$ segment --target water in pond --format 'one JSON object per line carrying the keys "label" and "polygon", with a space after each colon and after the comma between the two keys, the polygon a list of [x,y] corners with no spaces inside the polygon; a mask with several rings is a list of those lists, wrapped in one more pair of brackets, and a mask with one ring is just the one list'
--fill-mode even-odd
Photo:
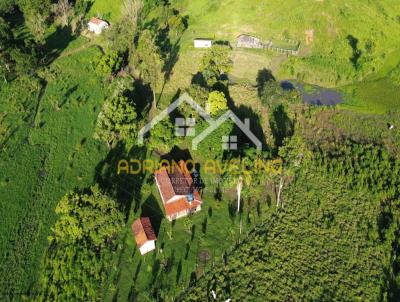
{"label": "water in pond", "polygon": [[338,92],[333,89],[324,88],[319,86],[314,85],[310,85],[312,92],[306,91],[303,84],[297,82],[291,81],[281,81],[281,87],[285,90],[291,90],[295,88],[302,94],[303,100],[306,103],[314,105],[335,105],[343,102],[343,96]]}

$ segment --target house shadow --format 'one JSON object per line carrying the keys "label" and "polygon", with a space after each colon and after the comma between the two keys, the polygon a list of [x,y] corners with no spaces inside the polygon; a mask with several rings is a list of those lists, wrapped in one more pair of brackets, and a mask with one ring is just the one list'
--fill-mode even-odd
{"label": "house shadow", "polygon": [[44,47],[45,56],[44,57],[44,64],[49,65],[56,59],[60,56],[63,51],[67,48],[69,44],[77,38],[77,35],[72,33],[70,27],[66,27],[62,28],[57,26],[57,29],[47,37]]}
{"label": "house shadow", "polygon": [[174,146],[169,153],[166,154],[161,156],[160,159],[161,160],[166,160],[170,162],[174,161],[178,163],[181,159],[182,160],[184,161],[193,160],[192,156],[189,150],[190,149],[182,149],[177,146]]}
{"label": "house shadow", "polygon": [[201,176],[201,165],[193,160],[192,156],[189,149],[181,149],[177,146],[174,146],[169,153],[165,154],[160,157],[160,161],[164,160],[168,161],[171,165],[176,163],[177,164],[182,160],[187,163],[187,168],[192,177],[193,183],[193,187],[198,190],[198,192],[202,193],[202,191],[205,187],[205,184]]}
{"label": "house shadow", "polygon": [[150,220],[154,231],[157,237],[159,233],[161,224],[164,217],[164,214],[159,204],[159,203],[153,194],[149,194],[151,195],[142,203],[141,208],[141,217],[149,217]]}
{"label": "house shadow", "polygon": [[127,152],[124,144],[120,142],[114,149],[110,150],[106,158],[98,163],[95,169],[95,182],[99,184],[100,188],[110,196],[116,199],[125,215],[126,219],[128,217],[133,203],[135,213],[139,209],[141,200],[141,188],[143,184],[145,176],[143,173],[137,174],[126,173],[126,171],[122,171],[118,175],[118,165],[121,160],[127,160],[132,159],[143,160],[146,155],[146,148],[134,146],[129,152]]}

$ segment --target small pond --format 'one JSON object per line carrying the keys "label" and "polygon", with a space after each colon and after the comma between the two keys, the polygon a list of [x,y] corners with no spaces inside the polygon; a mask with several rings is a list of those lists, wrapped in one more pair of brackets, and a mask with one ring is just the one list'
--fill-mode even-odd
{"label": "small pond", "polygon": [[295,88],[302,94],[303,100],[306,103],[314,105],[326,105],[330,106],[338,104],[344,101],[342,94],[333,89],[325,88],[315,85],[311,85],[309,84],[305,85],[298,82],[289,80],[281,81],[281,87],[285,90],[291,90]]}

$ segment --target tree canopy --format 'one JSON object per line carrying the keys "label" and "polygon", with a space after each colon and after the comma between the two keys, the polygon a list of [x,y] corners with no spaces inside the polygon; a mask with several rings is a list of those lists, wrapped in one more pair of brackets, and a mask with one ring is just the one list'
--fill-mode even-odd
{"label": "tree canopy", "polygon": [[214,44],[207,52],[202,58],[200,66],[200,70],[207,82],[210,87],[220,80],[222,75],[227,75],[231,70],[233,66],[233,62],[230,56],[230,50],[229,46],[224,45]]}
{"label": "tree canopy", "polygon": [[122,95],[118,95],[107,98],[103,106],[103,108],[98,117],[97,122],[95,137],[104,141],[111,147],[115,146],[117,142],[123,140],[131,144],[136,136],[137,127],[136,122],[137,115],[135,105],[128,97]]}
{"label": "tree canopy", "polygon": [[150,30],[144,30],[140,35],[136,52],[138,64],[138,68],[140,72],[140,75],[144,82],[150,85],[152,89],[153,93],[153,105],[156,101],[156,93],[160,86],[162,82],[164,74],[163,73],[163,61],[160,54],[160,51],[155,42],[155,39]]}
{"label": "tree canopy", "polygon": [[75,191],[64,196],[57,205],[55,212],[59,217],[52,229],[52,233],[49,237],[49,247],[45,256],[41,273],[41,291],[36,297],[36,301],[64,301],[79,300],[92,301],[100,299],[104,293],[103,289],[106,283],[108,271],[112,265],[112,251],[116,245],[115,241],[124,224],[124,217],[114,200],[103,194],[96,185],[86,192]]}
{"label": "tree canopy", "polygon": [[227,101],[225,97],[224,93],[223,93],[219,91],[213,91],[209,93],[208,99],[206,105],[207,111],[213,116],[215,116],[222,112],[226,111],[228,108]]}

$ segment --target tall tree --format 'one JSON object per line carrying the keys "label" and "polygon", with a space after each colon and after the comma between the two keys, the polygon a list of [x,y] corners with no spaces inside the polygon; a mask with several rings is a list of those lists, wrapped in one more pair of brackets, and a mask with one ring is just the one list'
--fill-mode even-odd
{"label": "tall tree", "polygon": [[230,56],[230,50],[229,46],[216,44],[212,46],[202,59],[200,67],[200,70],[207,82],[210,87],[220,80],[222,75],[225,75],[229,73],[233,66],[233,62]]}
{"label": "tall tree", "polygon": [[18,0],[17,2],[21,9],[24,15],[25,23],[27,27],[31,33],[36,43],[40,44],[44,44],[45,33],[47,26],[47,20],[51,13],[51,0]]}
{"label": "tall tree", "polygon": [[139,38],[138,45],[136,52],[138,57],[138,66],[140,73],[140,75],[144,82],[149,84],[151,86],[153,94],[153,107],[156,108],[156,93],[161,85],[164,77],[163,68],[163,62],[160,53],[159,49],[155,43],[155,39],[149,30],[144,30],[141,34]]}
{"label": "tall tree", "polygon": [[68,26],[70,22],[70,18],[72,17],[73,13],[73,8],[72,3],[68,0],[59,0],[57,3],[53,4],[53,5],[52,9],[55,16],[57,22],[63,27],[64,27]]}
{"label": "tall tree", "polygon": [[102,192],[96,185],[85,192],[75,191],[64,196],[57,205],[55,210],[58,218],[52,229],[52,234],[48,237],[49,246],[43,262],[40,281],[41,285],[40,292],[37,301],[96,301],[103,300],[101,288],[106,286],[107,275],[113,263],[113,258],[111,252],[116,246],[116,239],[124,224],[124,216],[118,208],[116,202]]}
{"label": "tall tree", "polygon": [[136,119],[137,115],[135,106],[132,101],[125,96],[117,95],[106,100],[103,106],[103,108],[98,117],[95,137],[106,142],[109,148],[114,147],[118,141],[122,140],[131,145],[136,135]]}
{"label": "tall tree", "polygon": [[124,0],[122,4],[122,13],[125,24],[129,26],[131,31],[136,32],[138,26],[138,22],[143,8],[143,0]]}
{"label": "tall tree", "polygon": [[121,21],[114,23],[112,27],[107,31],[106,35],[112,49],[120,53],[124,53],[128,52],[130,57],[134,55],[133,48],[134,50],[134,40],[137,33],[138,28],[141,14],[143,7],[143,0],[126,0],[122,3],[121,12]]}
{"label": "tall tree", "polygon": [[208,112],[213,116],[215,116],[222,112],[227,110],[228,108],[227,101],[224,94],[222,92],[218,91],[212,91],[209,95],[206,105],[207,112]]}

